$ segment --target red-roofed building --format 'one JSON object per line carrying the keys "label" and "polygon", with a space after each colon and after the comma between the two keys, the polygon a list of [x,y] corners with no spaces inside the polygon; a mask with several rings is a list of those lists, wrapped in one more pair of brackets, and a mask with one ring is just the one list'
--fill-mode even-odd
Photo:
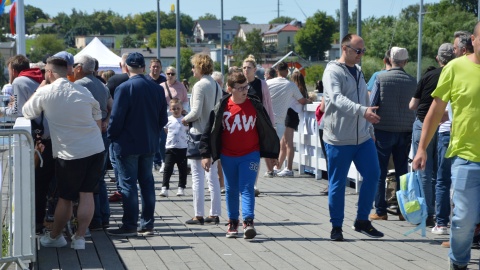
{"label": "red-roofed building", "polygon": [[267,49],[275,49],[279,53],[285,53],[293,49],[294,45],[294,37],[296,33],[300,30],[299,28],[290,24],[281,24],[263,33],[263,37],[264,45]]}

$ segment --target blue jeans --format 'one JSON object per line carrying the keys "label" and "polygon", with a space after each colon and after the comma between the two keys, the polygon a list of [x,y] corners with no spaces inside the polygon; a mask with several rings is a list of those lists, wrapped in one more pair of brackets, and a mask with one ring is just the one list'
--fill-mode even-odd
{"label": "blue jeans", "polygon": [[449,222],[451,209],[450,198],[451,176],[451,158],[446,158],[445,156],[447,149],[449,145],[450,137],[450,132],[445,132],[441,133],[438,133],[438,144],[437,148],[438,152],[438,168],[436,186],[436,221],[437,225],[442,226],[447,226]]}
{"label": "blue jeans", "polygon": [[153,153],[149,154],[145,154],[124,156],[116,155],[116,162],[119,178],[120,192],[122,195],[123,209],[124,211],[122,219],[122,228],[129,230],[137,229],[138,217],[139,217],[138,194],[137,180],[140,188],[142,208],[140,220],[140,225],[141,229],[153,229],[154,225],[155,196],[154,181],[152,171]]}
{"label": "blue jeans", "polygon": [[237,157],[231,157],[221,154],[221,161],[225,180],[226,200],[228,218],[232,220],[239,220],[239,196],[241,193],[242,199],[242,217],[244,221],[248,218],[254,219],[254,213],[255,199],[254,188],[256,177],[257,177],[260,158],[259,152],[255,151],[246,155]]}
{"label": "blue jeans", "polygon": [[104,164],[101,176],[98,183],[98,193],[94,194],[94,198],[95,208],[94,214],[92,222],[99,224],[104,224],[109,222],[110,214],[110,208],[108,199],[108,195],[105,180],[105,173],[107,168],[107,164],[108,150],[110,145],[110,141],[107,137],[107,133],[102,133],[102,137],[104,144],[105,148],[104,155]]}
{"label": "blue jeans", "polygon": [[387,214],[387,203],[385,197],[385,184],[390,157],[392,154],[395,170],[395,174],[397,185],[397,191],[399,188],[399,180],[400,176],[408,172],[408,159],[409,149],[411,144],[412,134],[411,132],[389,132],[375,129],[376,143],[375,141],[380,168],[380,177],[378,183],[377,192],[375,198],[376,213],[379,215],[383,215]]}
{"label": "blue jeans", "polygon": [[165,131],[162,129],[160,132],[160,146],[159,151],[156,152],[154,158],[153,162],[157,165],[161,165],[165,160],[166,144],[166,139],[167,135]]}
{"label": "blue jeans", "polygon": [[120,190],[118,178],[118,172],[116,164],[116,160],[114,150],[113,145],[114,144],[110,143],[109,148],[109,152],[110,162],[112,166],[114,173],[116,181],[115,183],[118,191]]}
{"label": "blue jeans", "polygon": [[363,178],[358,201],[357,220],[367,220],[370,213],[376,192],[380,175],[380,170],[375,145],[372,139],[370,139],[359,145],[350,145],[338,146],[325,143],[328,161],[329,195],[329,203],[330,221],[333,227],[342,227],[344,218],[346,180],[352,161]]}
{"label": "blue jeans", "polygon": [[[435,185],[437,170],[437,132],[436,132],[426,149],[427,157],[426,165],[425,170],[419,170],[418,175],[420,178],[425,195],[425,199],[427,207],[428,216],[433,216],[435,212],[435,194]],[[423,123],[418,119],[413,123],[412,143],[414,154],[414,156],[417,152],[419,143],[422,130]]]}
{"label": "blue jeans", "polygon": [[472,162],[461,158],[457,156],[452,158],[452,169],[453,198],[452,200],[454,205],[451,226],[451,232],[450,239],[451,247],[449,252],[449,256],[452,262],[460,266],[466,265],[470,262],[472,241],[475,226],[480,222],[480,162]]}

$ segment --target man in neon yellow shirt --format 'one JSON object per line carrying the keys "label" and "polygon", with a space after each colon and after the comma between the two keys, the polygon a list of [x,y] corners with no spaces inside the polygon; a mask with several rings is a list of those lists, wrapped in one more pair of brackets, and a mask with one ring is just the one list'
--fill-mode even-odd
{"label": "man in neon yellow shirt", "polygon": [[475,226],[480,218],[480,213],[478,207],[480,203],[480,139],[480,78],[480,23],[477,24],[471,38],[475,53],[453,60],[444,67],[436,88],[432,94],[434,100],[425,119],[418,150],[413,162],[414,170],[425,168],[426,158],[426,147],[436,131],[448,102],[450,101],[453,113],[450,144],[445,157],[452,157],[452,174],[454,214],[451,223],[450,248],[449,255],[452,269],[467,269],[471,254],[470,249]]}

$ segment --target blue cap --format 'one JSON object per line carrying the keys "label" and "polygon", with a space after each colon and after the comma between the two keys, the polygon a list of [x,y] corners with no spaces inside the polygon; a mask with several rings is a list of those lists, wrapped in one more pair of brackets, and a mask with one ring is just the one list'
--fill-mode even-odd
{"label": "blue cap", "polygon": [[145,62],[144,58],[142,54],[137,52],[135,52],[129,54],[125,62],[128,66],[135,68],[140,68],[145,67]]}
{"label": "blue cap", "polygon": [[74,58],[72,54],[65,51],[61,51],[52,56],[57,57],[59,57],[65,59],[67,61],[67,65],[69,66],[73,66],[74,64]]}

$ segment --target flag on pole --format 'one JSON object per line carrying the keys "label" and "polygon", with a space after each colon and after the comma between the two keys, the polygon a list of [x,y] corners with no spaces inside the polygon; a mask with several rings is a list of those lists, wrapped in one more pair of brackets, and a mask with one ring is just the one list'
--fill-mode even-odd
{"label": "flag on pole", "polygon": [[12,5],[15,1],[16,0],[0,0],[0,16],[4,14],[4,10],[6,6],[8,6]]}
{"label": "flag on pole", "polygon": [[12,7],[10,11],[10,26],[11,34],[14,35],[16,34],[15,20],[16,18],[16,3],[14,2]]}

